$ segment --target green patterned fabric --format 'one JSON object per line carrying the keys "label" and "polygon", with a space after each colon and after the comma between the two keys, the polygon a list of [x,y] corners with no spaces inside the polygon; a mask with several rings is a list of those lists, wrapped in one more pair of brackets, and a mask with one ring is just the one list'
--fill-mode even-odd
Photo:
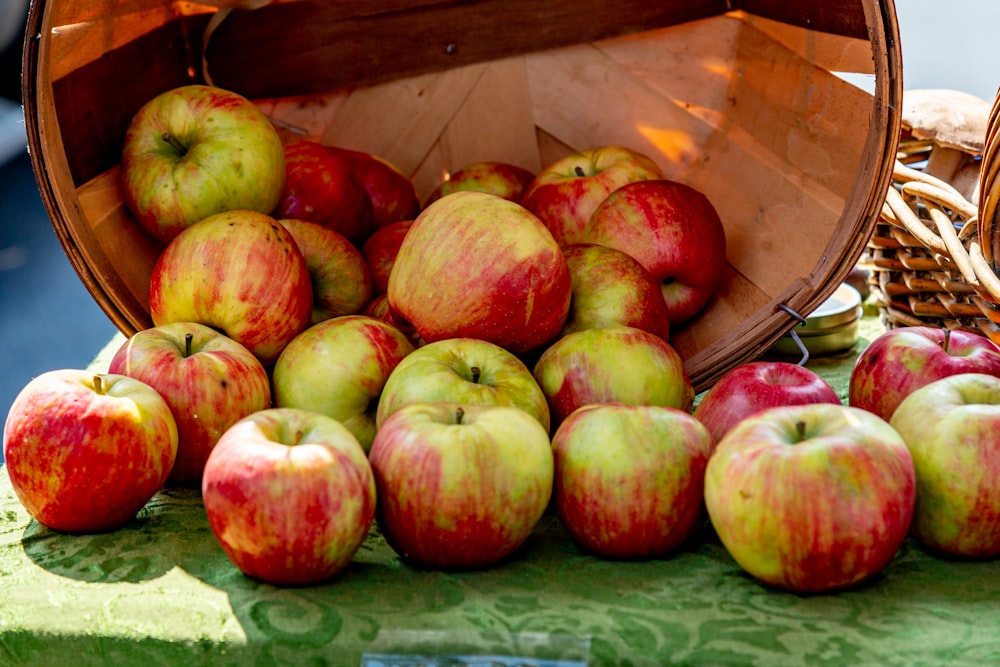
{"label": "green patterned fabric", "polygon": [[[749,577],[727,554],[708,525],[687,546],[669,558],[644,562],[612,562],[586,555],[572,544],[554,516],[548,514],[525,546],[503,565],[483,572],[449,573],[418,569],[403,563],[374,530],[345,573],[321,586],[282,589],[246,578],[228,561],[213,537],[197,491],[164,489],[128,526],[110,534],[64,536],[31,521],[15,497],[5,469],[0,468],[0,665],[82,666],[93,665],[316,665],[460,664],[444,660],[386,661],[378,657],[403,651],[469,654],[479,650],[498,659],[492,664],[567,665],[866,665],[891,666],[1000,664],[1000,561],[975,562],[935,557],[908,541],[888,568],[871,582],[834,595],[801,596],[769,589]],[[843,393],[853,356],[810,362]],[[502,662],[505,654],[530,656],[521,662]]]}

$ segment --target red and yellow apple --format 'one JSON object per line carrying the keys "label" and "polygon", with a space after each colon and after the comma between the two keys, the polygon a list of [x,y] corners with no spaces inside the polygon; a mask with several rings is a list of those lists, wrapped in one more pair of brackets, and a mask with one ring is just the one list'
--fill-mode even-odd
{"label": "red and yellow apple", "polygon": [[516,551],[528,539],[550,502],[553,482],[553,455],[548,434],[535,418],[520,409],[508,406],[482,406],[440,402],[411,404],[394,413],[379,429],[369,455],[377,486],[377,524],[386,541],[404,560],[426,567],[448,569],[479,569],[497,565]]}
{"label": "red and yellow apple", "polygon": [[92,533],[116,530],[135,517],[166,481],[177,455],[177,428],[168,404],[150,385],[125,376],[70,369],[47,371],[28,382],[13,401],[4,424],[3,443],[4,463],[15,494],[31,517],[53,530],[69,533]]}
{"label": "red and yellow apple", "polygon": [[514,202],[520,203],[527,188],[536,176],[532,171],[510,163],[498,161],[485,161],[469,164],[448,175],[425,200],[424,207],[444,196],[459,191],[472,190],[485,192],[497,195]]}
{"label": "red and yellow apple", "polygon": [[247,576],[276,585],[312,585],[324,582],[344,570],[366,538],[375,517],[376,492],[373,474],[364,452],[350,432],[336,420],[310,411],[275,408],[257,412],[237,422],[223,434],[206,463],[202,484],[202,496],[209,525],[227,557]]}
{"label": "red and yellow apple", "polygon": [[309,325],[313,304],[313,293],[307,264],[291,233],[271,216],[250,211],[228,211],[202,220],[189,227],[171,241],[154,264],[150,283],[149,304],[153,324],[157,326],[174,322],[197,322],[217,329],[246,347],[266,366],[270,366],[287,343]]}
{"label": "red and yellow apple", "polygon": [[387,284],[388,301],[395,316],[412,325],[423,340],[432,342],[449,338],[470,337],[490,341],[519,355],[543,346],[558,336],[570,308],[571,280],[563,253],[541,221],[521,206],[493,194],[464,190],[447,196],[428,206],[414,222],[402,241]]}
{"label": "red and yellow apple", "polygon": [[128,338],[109,361],[108,373],[128,376],[146,383],[158,392],[170,407],[179,434],[176,459],[167,482],[182,485],[199,485],[207,457],[219,438],[232,424],[253,412],[271,407],[270,379],[263,365],[247,348],[210,327],[192,322],[176,322],[138,331]]}
{"label": "red and yellow apple", "polygon": [[711,438],[704,426],[689,414],[672,408],[613,404],[594,404],[579,408],[564,420],[552,438],[555,467],[553,502],[561,523],[574,541],[583,548],[603,558],[640,559],[664,557],[677,549],[695,533],[704,521],[703,486],[704,474],[711,449]]}
{"label": "red and yellow apple", "polygon": [[750,417],[738,424],[719,442],[708,463],[705,476],[706,510],[719,538],[734,560],[749,574],[767,585],[800,593],[819,593],[839,590],[865,581],[885,569],[907,537],[913,513],[916,487],[913,461],[903,439],[887,422],[866,411],[841,405],[819,403],[771,408]]}
{"label": "red and yellow apple", "polygon": [[575,244],[563,250],[571,274],[572,294],[569,314],[560,335],[585,329],[621,326],[629,326],[645,330],[668,342],[670,328],[669,313],[658,283],[647,270],[632,257],[618,250],[593,244]]}
{"label": "red and yellow apple", "polygon": [[526,189],[521,201],[522,205],[537,216],[550,231],[558,244],[563,247],[584,241],[583,232],[593,212],[608,195],[627,183],[652,179],[661,179],[665,176],[654,160],[639,152],[623,146],[603,146],[573,153],[548,165],[540,171]]}
{"label": "red and yellow apple", "polygon": [[726,235],[724,226],[715,208],[703,193],[685,184],[665,179],[629,183],[610,194],[594,211],[581,236],[583,241],[615,248],[630,255],[646,268],[660,284],[672,324],[682,324],[694,318],[711,300],[722,278],[726,260]]}

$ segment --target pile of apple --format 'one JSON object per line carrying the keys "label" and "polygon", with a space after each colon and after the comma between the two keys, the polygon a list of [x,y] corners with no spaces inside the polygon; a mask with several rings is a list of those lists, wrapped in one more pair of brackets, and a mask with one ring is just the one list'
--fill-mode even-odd
{"label": "pile of apple", "polygon": [[[963,380],[985,386],[1000,374],[1000,349],[985,339],[954,332],[947,345],[924,349],[894,330],[858,360],[848,407],[816,373],[795,364],[757,361],[732,370],[698,403],[669,332],[698,316],[713,296],[725,262],[725,229],[705,195],[666,177],[649,157],[614,145],[570,155],[535,174],[501,162],[478,163],[456,172],[421,204],[408,177],[379,157],[303,139],[284,140],[253,102],[217,87],[184,86],[154,98],[136,114],[127,132],[121,164],[123,200],[138,222],[165,245],[152,271],[148,301],[154,326],[129,337],[102,374],[69,369],[46,373],[28,383],[11,408],[4,430],[4,453],[13,488],[32,518],[56,530],[73,533],[121,529],[165,483],[200,487],[210,526],[227,556],[247,575],[281,585],[325,582],[346,567],[375,522],[391,547],[409,562],[426,567],[470,569],[498,565],[522,545],[550,506],[577,545],[605,558],[665,557],[691,538],[708,518],[736,561],[761,581],[799,591],[830,590],[865,580],[886,566],[910,530],[929,545],[952,552],[955,538],[1000,554],[1000,526],[993,513],[988,537],[970,513],[957,517],[957,493],[932,487],[953,460],[931,462],[934,449],[956,446],[946,430],[931,437]],[[981,445],[973,471],[994,476],[1000,457]],[[989,484],[974,485],[969,472],[962,490],[987,496]],[[924,361],[894,361],[911,348]],[[922,387],[953,374],[955,385]]]}

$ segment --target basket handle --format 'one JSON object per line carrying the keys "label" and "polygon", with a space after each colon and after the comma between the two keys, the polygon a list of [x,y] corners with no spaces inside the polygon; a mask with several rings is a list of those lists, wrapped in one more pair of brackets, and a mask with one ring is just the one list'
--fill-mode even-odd
{"label": "basket handle", "polygon": [[997,205],[1000,198],[1000,90],[999,88],[989,116],[980,173],[979,216],[978,230],[984,258],[995,274],[997,267],[997,262],[1000,257],[1000,239],[997,231],[1000,226],[1000,210]]}

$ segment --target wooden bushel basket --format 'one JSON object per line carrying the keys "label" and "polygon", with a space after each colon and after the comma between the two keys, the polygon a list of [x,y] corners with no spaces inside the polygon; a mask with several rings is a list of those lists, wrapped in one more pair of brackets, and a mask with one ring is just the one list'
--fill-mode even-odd
{"label": "wooden bushel basket", "polygon": [[423,199],[446,172],[483,159],[507,161],[535,171],[574,150],[616,144],[641,150],[658,162],[668,177],[700,189],[712,200],[727,228],[728,264],[716,297],[697,320],[673,333],[673,341],[697,389],[704,390],[729,368],[758,356],[836,289],[855,265],[877,220],[891,178],[900,129],[901,57],[893,1],[794,2],[771,0],[560,1],[484,0],[477,2],[390,0],[383,2],[207,0],[200,4],[154,0],[34,0],[30,9],[23,89],[30,152],[44,204],[66,253],[86,286],[115,325],[126,335],[151,325],[147,304],[148,280],[160,246],[140,229],[123,206],[117,168],[126,124],[139,107],[156,94],[178,85],[205,81],[243,94],[257,102],[281,131],[380,155],[410,174]]}

